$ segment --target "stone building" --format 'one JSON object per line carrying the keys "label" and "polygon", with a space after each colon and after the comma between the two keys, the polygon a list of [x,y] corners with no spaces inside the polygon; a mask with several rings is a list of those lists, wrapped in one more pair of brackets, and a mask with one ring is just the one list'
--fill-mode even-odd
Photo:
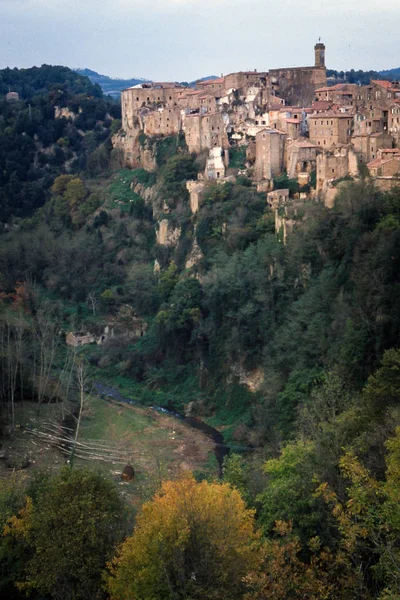
{"label": "stone building", "polygon": [[353,128],[353,115],[344,113],[332,112],[327,112],[314,115],[309,115],[308,119],[309,125],[309,136],[312,143],[327,149],[331,148],[340,144],[345,144],[349,143]]}
{"label": "stone building", "polygon": [[400,101],[397,101],[393,103],[388,108],[388,132],[392,137],[397,147],[400,145]]}
{"label": "stone building", "polygon": [[252,71],[232,73],[224,77],[224,86],[226,90],[233,89],[237,90],[241,90],[246,89],[250,87],[265,88],[269,85],[268,72],[259,72],[256,70]]}
{"label": "stone building", "polygon": [[187,145],[190,152],[194,152],[198,153],[205,149],[209,149],[218,146],[224,148],[228,148],[229,144],[224,117],[223,113],[219,112],[214,113],[196,114],[188,114],[183,117],[183,128]]}
{"label": "stone building", "polygon": [[400,148],[394,149],[382,149],[378,151],[378,155],[376,159],[370,162],[367,166],[371,175],[374,179],[376,186],[383,191],[388,191],[395,187],[400,187]]}
{"label": "stone building", "polygon": [[286,134],[280,131],[273,129],[264,129],[256,134],[256,157],[254,170],[255,180],[260,181],[265,179],[270,180],[282,173],[285,165],[285,144]]}
{"label": "stone building", "polygon": [[[320,88],[316,90],[315,94],[317,101],[323,101],[332,104],[336,104],[339,106],[357,106],[357,93],[360,87],[356,84],[352,84],[343,83]],[[363,103],[359,102],[361,106]]]}
{"label": "stone building", "polygon": [[157,82],[141,84],[125,89],[121,92],[121,101],[123,121],[121,126],[125,127],[124,118],[143,108],[176,107],[178,98],[181,92],[185,89],[182,85],[172,82],[167,82],[161,83]]}
{"label": "stone building", "polygon": [[146,136],[165,135],[177,135],[182,129],[182,119],[181,110],[178,108],[172,108],[162,107],[152,111],[143,108],[138,115],[139,128]]}
{"label": "stone building", "polygon": [[315,90],[326,85],[325,46],[321,43],[317,43],[314,48],[315,54],[315,65],[312,67],[302,67],[273,69],[269,71],[269,81],[272,87],[280,96],[285,98],[288,104],[303,106],[310,106],[315,97]]}
{"label": "stone building", "polygon": [[267,193],[267,203],[270,208],[278,208],[289,200],[289,189],[277,189]]}
{"label": "stone building", "polygon": [[222,147],[212,147],[209,152],[209,157],[207,160],[205,174],[206,179],[209,180],[223,179],[225,175],[224,152]]}
{"label": "stone building", "polygon": [[201,81],[197,82],[196,87],[197,89],[202,91],[208,94],[220,94],[221,91],[225,89],[225,79],[222,75],[222,77],[218,78]]}
{"label": "stone building", "polygon": [[359,162],[364,164],[374,160],[377,156],[379,149],[384,148],[392,148],[392,137],[386,132],[380,132],[378,133],[374,133],[362,135],[353,135],[351,138],[351,142],[355,151],[357,154]]}

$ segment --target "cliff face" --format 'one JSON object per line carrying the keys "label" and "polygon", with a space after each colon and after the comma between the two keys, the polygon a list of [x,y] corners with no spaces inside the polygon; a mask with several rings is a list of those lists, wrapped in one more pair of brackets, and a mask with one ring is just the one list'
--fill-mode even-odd
{"label": "cliff face", "polygon": [[112,137],[113,148],[122,150],[126,165],[132,168],[143,168],[148,171],[155,171],[157,166],[154,148],[142,143],[141,142],[141,131],[139,126],[128,130],[128,131],[122,130]]}

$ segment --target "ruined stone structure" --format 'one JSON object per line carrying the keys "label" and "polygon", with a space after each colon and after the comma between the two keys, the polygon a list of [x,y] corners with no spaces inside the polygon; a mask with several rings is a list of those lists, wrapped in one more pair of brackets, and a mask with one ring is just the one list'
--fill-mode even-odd
{"label": "ruined stone structure", "polygon": [[11,91],[6,94],[6,100],[9,101],[18,101],[19,99],[19,94],[16,92]]}
{"label": "ruined stone structure", "polygon": [[316,170],[316,161],[317,155],[321,150],[307,139],[303,138],[300,138],[288,143],[287,152],[287,173],[289,178],[297,178],[301,177],[301,174],[310,174]]}

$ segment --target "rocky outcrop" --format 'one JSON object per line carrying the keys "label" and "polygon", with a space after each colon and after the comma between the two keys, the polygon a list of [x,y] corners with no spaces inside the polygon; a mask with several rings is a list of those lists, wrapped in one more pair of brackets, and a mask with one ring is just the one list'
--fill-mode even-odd
{"label": "rocky outcrop", "polygon": [[164,246],[169,247],[176,246],[179,240],[181,232],[181,227],[174,227],[168,219],[162,219],[158,224],[158,229],[156,233],[157,243]]}
{"label": "rocky outcrop", "polygon": [[[78,115],[67,107],[62,107],[56,106],[54,107],[55,111],[55,118],[58,119],[64,118],[74,120],[76,119]],[[79,108],[79,112],[81,113],[83,109]]]}
{"label": "rocky outcrop", "polygon": [[[236,364],[231,367],[231,375],[237,377],[240,385],[244,385],[248,388],[250,392],[254,393],[258,391],[261,387],[264,381],[264,374],[261,368],[254,369],[250,371],[246,369],[242,364]],[[228,382],[232,378],[228,378]]]}
{"label": "rocky outcrop", "polygon": [[113,148],[122,150],[124,156],[124,160],[127,165],[133,168],[142,168],[148,171],[156,171],[157,165],[154,147],[149,146],[146,142],[142,144],[140,136],[141,132],[139,128],[131,128],[128,132],[121,130],[112,137],[112,142]]}
{"label": "rocky outcrop", "polygon": [[185,266],[187,269],[191,268],[195,265],[197,264],[203,259],[204,255],[197,241],[196,236],[193,241],[192,249],[191,250],[186,261]]}

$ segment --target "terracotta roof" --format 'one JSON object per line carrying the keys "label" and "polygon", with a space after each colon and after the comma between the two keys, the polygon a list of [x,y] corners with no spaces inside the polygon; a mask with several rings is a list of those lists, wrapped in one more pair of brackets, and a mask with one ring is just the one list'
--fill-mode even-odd
{"label": "terracotta roof", "polygon": [[298,119],[292,118],[288,118],[284,120],[288,123],[294,124],[292,123],[296,124],[300,124],[302,122]]}
{"label": "terracotta roof", "polygon": [[331,102],[327,100],[321,100],[319,101],[313,101],[312,104],[312,108],[318,110],[326,109],[331,106]]}
{"label": "terracotta roof", "polygon": [[392,157],[384,159],[380,158],[377,158],[372,161],[368,163],[367,162],[367,167],[370,168],[377,168],[388,162],[389,162],[394,158]]}
{"label": "terracotta roof", "polygon": [[393,86],[392,82],[384,80],[372,80],[371,78],[371,83],[377,85],[386,89],[392,88]]}

